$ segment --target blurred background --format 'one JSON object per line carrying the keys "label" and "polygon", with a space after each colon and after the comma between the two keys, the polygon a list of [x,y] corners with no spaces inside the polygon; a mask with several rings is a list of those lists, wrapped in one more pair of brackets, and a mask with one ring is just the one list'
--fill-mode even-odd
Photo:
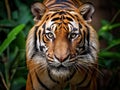
{"label": "blurred background", "polygon": [[[25,90],[26,81],[27,75],[27,71],[25,59],[25,47],[26,37],[30,28],[34,25],[33,18],[30,9],[31,4],[35,2],[35,1],[39,1],[42,2],[42,0],[0,0],[0,90]],[[92,2],[96,10],[94,15],[92,24],[97,32],[98,32],[98,36],[100,41],[100,51],[98,61],[99,59],[99,68],[102,74],[98,79],[98,90],[120,90],[120,0],[81,0],[84,2]],[[64,89],[69,90],[69,88]]]}

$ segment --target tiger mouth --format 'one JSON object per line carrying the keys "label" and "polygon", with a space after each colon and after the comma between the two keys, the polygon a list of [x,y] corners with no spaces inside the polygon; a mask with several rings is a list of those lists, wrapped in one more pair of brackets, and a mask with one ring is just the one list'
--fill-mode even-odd
{"label": "tiger mouth", "polygon": [[63,62],[58,62],[52,61],[48,61],[48,67],[52,69],[55,69],[59,71],[60,70],[68,70],[74,67],[75,62],[72,62],[68,60],[69,61]]}
{"label": "tiger mouth", "polygon": [[56,69],[57,71],[66,70],[70,70],[68,69],[70,68],[65,66],[61,64],[58,66],[50,65],[48,66],[52,69]]}
{"label": "tiger mouth", "polygon": [[55,58],[49,58],[51,57],[47,58],[47,62],[48,64],[47,69],[48,67],[48,72],[51,74],[48,74],[52,77],[51,78],[56,80],[56,78],[62,78],[63,79],[64,77],[64,80],[70,79],[70,77],[72,77],[76,71],[75,67],[74,66],[76,62],[74,61],[76,60],[71,60],[71,58],[67,58],[65,61],[61,62]]}
{"label": "tiger mouth", "polygon": [[47,56],[46,60],[47,58],[48,68],[51,70],[53,70],[57,72],[65,72],[63,71],[68,72],[72,72],[70,71],[74,69],[75,60],[74,60],[68,56],[65,61],[61,62],[56,58],[57,57],[52,58],[48,56]]}
{"label": "tiger mouth", "polygon": [[57,67],[53,65],[49,65],[48,70],[48,72],[51,74],[49,74],[52,79],[56,80],[56,78],[57,78],[61,79],[61,77],[64,81],[69,80],[73,77],[76,71],[74,67],[73,69],[73,66],[68,66],[68,67],[61,64],[62,65],[57,66]]}

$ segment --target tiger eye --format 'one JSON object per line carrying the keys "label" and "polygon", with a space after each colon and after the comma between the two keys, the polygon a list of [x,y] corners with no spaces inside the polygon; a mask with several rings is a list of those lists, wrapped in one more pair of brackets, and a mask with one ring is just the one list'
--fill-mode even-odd
{"label": "tiger eye", "polygon": [[72,39],[76,38],[77,34],[75,33],[71,33],[70,38]]}
{"label": "tiger eye", "polygon": [[54,37],[53,33],[49,32],[51,33],[48,33],[46,34],[48,38],[53,39]]}

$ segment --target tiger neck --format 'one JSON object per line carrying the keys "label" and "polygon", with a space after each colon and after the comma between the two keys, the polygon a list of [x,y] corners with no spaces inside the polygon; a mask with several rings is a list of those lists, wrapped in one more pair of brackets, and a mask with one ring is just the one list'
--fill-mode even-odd
{"label": "tiger neck", "polygon": [[44,0],[43,3],[50,9],[54,9],[52,10],[57,9],[55,10],[64,9],[75,9],[79,7],[79,6],[83,3],[78,0]]}

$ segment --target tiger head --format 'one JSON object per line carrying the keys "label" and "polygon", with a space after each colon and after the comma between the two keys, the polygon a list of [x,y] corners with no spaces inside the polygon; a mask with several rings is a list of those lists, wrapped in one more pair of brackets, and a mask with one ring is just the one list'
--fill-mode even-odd
{"label": "tiger head", "polygon": [[[65,9],[61,9],[55,10],[57,9],[52,9],[52,10],[46,6],[40,3],[34,3],[32,7],[32,12],[35,17],[34,20],[35,20],[35,24],[33,28],[31,30],[28,36],[27,43],[26,48],[27,46],[27,62],[31,61],[30,60],[35,62],[37,64],[45,65],[43,66],[52,74],[56,76],[68,76],[74,72],[78,69],[86,68],[90,66],[93,66],[97,61],[98,44],[97,37],[95,30],[90,26],[89,22],[91,22],[91,18],[93,14],[94,10],[94,8],[91,4],[87,3],[82,5],[78,8],[73,9],[75,10],[68,9],[70,8]],[[28,65],[29,67],[29,62]]]}

